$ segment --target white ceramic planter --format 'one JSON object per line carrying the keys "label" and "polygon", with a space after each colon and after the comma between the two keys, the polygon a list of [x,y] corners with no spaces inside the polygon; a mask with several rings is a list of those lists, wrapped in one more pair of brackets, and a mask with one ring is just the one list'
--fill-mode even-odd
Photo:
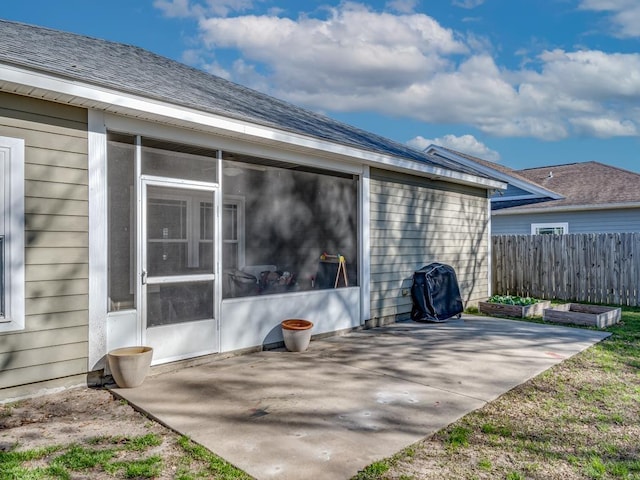
{"label": "white ceramic planter", "polygon": [[107,354],[110,371],[118,387],[123,388],[133,388],[142,384],[149,371],[153,353],[153,348],[146,346],[138,346],[134,347],[126,347],[113,350]]}
{"label": "white ceramic planter", "polygon": [[300,319],[290,319],[282,322],[281,324],[285,347],[292,352],[304,352],[308,347],[310,342],[313,323],[309,321]]}

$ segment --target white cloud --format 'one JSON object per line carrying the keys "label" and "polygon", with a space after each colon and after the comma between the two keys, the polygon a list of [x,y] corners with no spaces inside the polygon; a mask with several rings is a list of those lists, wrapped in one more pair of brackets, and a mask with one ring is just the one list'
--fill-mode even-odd
{"label": "white cloud", "polygon": [[452,5],[467,9],[472,9],[477,7],[483,4],[485,0],[453,0]]}
{"label": "white cloud", "polygon": [[640,37],[640,3],[636,0],[582,0],[579,6],[580,9],[601,12],[611,12],[610,18],[619,37]]}
{"label": "white cloud", "polygon": [[238,48],[245,60],[265,64],[273,73],[273,83],[285,92],[302,95],[329,91],[331,95],[363,97],[373,91],[404,89],[408,85],[421,80],[424,76],[446,68],[449,62],[444,55],[465,53],[467,47],[455,37],[452,31],[441,27],[434,19],[422,14],[400,15],[374,12],[360,4],[346,3],[329,11],[329,16],[325,19],[302,17],[296,20],[271,16],[242,16],[230,18],[212,17],[200,22],[203,41],[208,48]]}
{"label": "white cloud", "polygon": [[252,0],[206,0],[207,11],[209,14],[225,16],[231,13],[247,11],[253,8],[255,2]]}
{"label": "white cloud", "polygon": [[417,0],[389,0],[386,5],[388,9],[394,10],[400,13],[404,13],[406,14],[414,12],[418,2]]}
{"label": "white cloud", "polygon": [[587,136],[592,136],[600,138],[607,138],[617,136],[633,136],[638,135],[638,128],[636,124],[627,120],[622,120],[618,118],[608,118],[604,117],[596,118],[578,118],[571,119],[571,121],[578,131]]}
{"label": "white cloud", "polygon": [[196,1],[186,0],[154,0],[153,5],[164,13],[167,17],[188,17],[201,18],[208,15],[214,15],[224,17],[232,13],[246,11],[254,6],[254,0],[206,0],[202,3]]}
{"label": "white cloud", "polygon": [[190,49],[184,51],[181,56],[181,61],[189,65],[197,65],[201,60],[201,52],[198,50]]}
{"label": "white cloud", "polygon": [[500,154],[496,151],[491,149],[481,142],[476,139],[473,135],[468,135],[457,136],[451,134],[433,139],[427,139],[421,136],[418,136],[407,142],[408,145],[419,150],[423,150],[431,145],[435,145],[448,148],[486,160],[496,162],[500,160]]}
{"label": "white cloud", "polygon": [[589,99],[597,101],[631,100],[640,96],[640,54],[630,54],[608,53],[592,50],[588,51],[568,52],[561,50],[556,50],[552,52],[544,52],[540,57],[543,62],[542,85],[553,83],[555,92],[560,91],[578,98]]}
{"label": "white cloud", "polygon": [[418,136],[406,142],[408,146],[409,146],[417,150],[422,151],[426,149],[429,145],[436,144],[435,140],[427,139],[421,136]]}
{"label": "white cloud", "polygon": [[172,17],[189,17],[194,14],[189,0],[154,0],[153,4],[155,8],[157,8],[162,11],[165,16]]}
{"label": "white cloud", "polygon": [[[190,4],[185,0],[156,0],[156,5],[172,6],[175,15],[204,12],[199,19],[201,51],[215,52],[219,49],[238,49],[239,58],[223,67],[217,57],[205,69],[292,102],[322,111],[369,111],[431,123],[470,125],[486,134],[508,137],[533,137],[546,140],[558,140],[574,135],[620,136],[637,135],[640,128],[640,54],[620,54],[589,50],[572,51],[552,50],[532,57],[518,69],[509,70],[496,64],[489,41],[472,35],[463,36],[443,27],[428,15],[415,13],[401,14],[375,10],[359,3],[347,2],[322,11],[322,17],[304,16],[295,19],[273,15],[211,16],[211,7],[241,9],[252,2],[240,0]],[[622,0],[583,0],[583,8],[611,8],[622,5]],[[394,6],[410,6],[414,1],[400,2]],[[197,59],[190,53],[191,64]]]}

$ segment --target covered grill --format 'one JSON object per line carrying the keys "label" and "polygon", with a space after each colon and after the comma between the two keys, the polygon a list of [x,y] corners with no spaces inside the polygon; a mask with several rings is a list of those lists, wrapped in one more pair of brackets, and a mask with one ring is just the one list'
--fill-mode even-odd
{"label": "covered grill", "polygon": [[413,303],[411,319],[417,322],[443,322],[454,315],[459,317],[463,310],[463,305],[455,271],[451,266],[440,263],[432,263],[415,271],[411,291]]}

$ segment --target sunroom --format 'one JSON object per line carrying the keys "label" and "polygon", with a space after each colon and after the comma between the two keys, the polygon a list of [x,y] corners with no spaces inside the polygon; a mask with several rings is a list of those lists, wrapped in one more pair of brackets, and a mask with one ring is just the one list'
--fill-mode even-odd
{"label": "sunroom", "polygon": [[106,350],[133,344],[146,344],[154,347],[154,364],[214,353],[277,345],[282,339],[279,323],[288,318],[304,318],[315,322],[314,334],[350,329],[361,325],[360,258],[361,167],[308,157],[286,158],[266,150],[267,156],[215,147],[216,137],[197,136],[197,143],[184,142],[179,131],[144,134],[106,129],[102,137],[106,152],[104,162],[106,197]]}

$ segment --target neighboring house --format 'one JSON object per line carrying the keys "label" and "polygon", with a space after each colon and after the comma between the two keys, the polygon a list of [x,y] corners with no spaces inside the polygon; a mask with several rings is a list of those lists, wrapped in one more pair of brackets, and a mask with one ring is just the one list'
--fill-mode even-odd
{"label": "neighboring house", "polygon": [[[154,364],[231,351],[252,351],[281,341],[280,321],[289,318],[307,318],[315,323],[314,335],[405,319],[411,308],[410,288],[413,271],[435,260],[455,267],[465,303],[486,298],[489,293],[489,192],[507,185],[460,163],[447,161],[319,115],[135,47],[17,23],[0,21],[0,181],[3,203],[1,229],[0,401],[62,386],[82,384],[102,372],[106,353],[116,347],[145,344],[154,347]],[[335,281],[337,263],[319,261],[324,252],[346,257],[348,275]]]}
{"label": "neighboring house", "polygon": [[520,174],[519,172],[508,167],[444,147],[431,145],[424,151],[430,155],[442,161],[452,161],[463,165],[474,170],[483,175],[487,175],[507,183],[507,190],[498,190],[491,195],[491,210],[496,210],[521,204],[529,204],[544,201],[562,199],[562,195],[536,184]]}
{"label": "neighboring house", "polygon": [[494,234],[595,233],[640,232],[640,174],[600,163],[592,161],[521,170],[517,173],[531,182],[559,193],[563,198],[549,200],[527,205],[519,205],[494,211],[492,215],[492,230]]}
{"label": "neighboring house", "polygon": [[640,232],[640,174],[592,161],[517,170],[441,147],[431,146],[425,151],[435,157],[458,161],[469,168],[474,168],[480,174],[491,176],[509,184],[506,190],[492,194],[492,234],[550,234]]}

